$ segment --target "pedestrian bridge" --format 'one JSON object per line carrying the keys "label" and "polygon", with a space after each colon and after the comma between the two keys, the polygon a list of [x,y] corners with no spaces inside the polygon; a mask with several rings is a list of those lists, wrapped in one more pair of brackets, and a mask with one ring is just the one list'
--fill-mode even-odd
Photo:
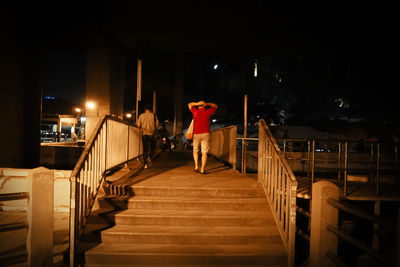
{"label": "pedestrian bridge", "polygon": [[[139,160],[142,150],[139,129],[115,118],[106,116],[100,121],[85,148],[71,176],[71,190],[70,261],[71,265],[84,261],[89,266],[141,265],[198,265],[209,266],[220,265],[237,266],[294,265],[294,252],[296,184],[294,176],[276,152],[277,147],[272,143],[270,137],[262,146],[264,163],[259,165],[264,175],[249,174],[244,175],[236,170],[236,127],[226,127],[212,132],[212,139],[209,152],[210,156],[206,169],[208,173],[204,175],[194,172],[191,151],[162,153],[154,161],[152,168],[145,170]],[[267,130],[260,134],[265,137],[270,134],[267,128],[261,128]],[[275,173],[266,170],[271,162]],[[88,242],[101,239],[102,243]],[[271,177],[277,178],[276,182],[272,182]],[[98,235],[89,237],[93,232]],[[95,228],[99,226],[106,231]]]}
{"label": "pedestrian bridge", "polygon": [[[299,184],[319,193],[318,202],[331,203],[330,208],[336,210],[336,216],[331,220],[338,221],[337,217],[338,201],[343,195],[334,183],[328,194],[322,194],[327,188],[314,188],[314,184],[318,179],[312,176],[311,183],[303,183],[301,177],[297,179],[265,122],[260,119],[258,146],[252,153],[257,157],[257,173],[248,173],[235,170],[238,162],[236,126],[219,129],[212,132],[209,161],[206,167],[208,174],[204,175],[194,172],[191,151],[163,152],[157,156],[151,169],[144,169],[139,159],[142,151],[139,129],[115,118],[106,116],[98,124],[71,176],[70,262],[71,266],[84,262],[86,266],[267,266],[295,266],[295,240],[298,235],[322,248],[319,240],[310,240],[310,235],[296,228],[297,213],[311,219],[311,214],[318,215],[319,221],[324,215],[324,205],[319,213],[311,213],[296,205],[297,198],[306,195]],[[322,255],[334,262],[338,262],[335,245],[328,244]],[[312,237],[321,238],[328,232],[326,227]],[[310,261],[321,262],[319,256],[311,255],[312,249],[310,245]],[[344,238],[337,225],[330,231]],[[375,225],[388,223],[372,216]],[[379,253],[367,248],[367,252],[379,258]]]}

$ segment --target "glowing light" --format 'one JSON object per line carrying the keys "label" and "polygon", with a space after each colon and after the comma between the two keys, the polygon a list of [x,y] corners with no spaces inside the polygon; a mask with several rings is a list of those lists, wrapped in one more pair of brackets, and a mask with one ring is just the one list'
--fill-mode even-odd
{"label": "glowing light", "polygon": [[93,101],[88,101],[87,103],[86,101],[86,106],[90,109],[95,109],[96,105]]}
{"label": "glowing light", "polygon": [[80,111],[81,113],[81,110],[78,106],[77,108],[76,106],[75,111],[79,113]]}
{"label": "glowing light", "polygon": [[213,123],[217,122],[217,119],[213,119],[212,121]]}
{"label": "glowing light", "polygon": [[127,113],[126,116],[127,118],[131,118],[132,116],[132,114],[131,113]]}
{"label": "glowing light", "polygon": [[256,61],[254,64],[254,77],[257,77],[258,75],[258,65]]}
{"label": "glowing light", "polygon": [[219,66],[217,65],[219,64],[215,64],[213,67],[214,70],[217,70]]}

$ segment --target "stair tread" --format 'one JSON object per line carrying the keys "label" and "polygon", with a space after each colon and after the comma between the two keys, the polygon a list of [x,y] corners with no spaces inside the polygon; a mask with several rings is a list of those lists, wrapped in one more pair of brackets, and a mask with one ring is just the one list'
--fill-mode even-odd
{"label": "stair tread", "polygon": [[208,202],[217,203],[215,202],[222,203],[268,203],[267,199],[264,197],[237,197],[215,198],[206,197],[208,198],[191,197],[152,197],[140,196],[136,196],[134,197],[129,199],[129,202],[141,202],[150,201],[157,202],[155,201],[172,202],[201,202],[210,203]]}
{"label": "stair tread", "polygon": [[208,255],[285,255],[285,249],[282,243],[265,244],[225,245],[220,244],[218,245],[211,244],[199,245],[177,244],[144,244],[126,243],[122,244],[116,243],[103,243],[86,252],[87,256],[98,254],[107,255],[126,255],[143,254],[152,255],[169,254],[169,255],[173,254]]}
{"label": "stair tread", "polygon": [[129,209],[119,213],[114,216],[119,217],[130,217],[155,216],[159,216],[166,217],[164,216],[177,217],[200,217],[204,218],[211,217],[230,217],[234,218],[238,217],[245,218],[272,218],[272,213],[268,211],[251,211],[213,210],[195,209],[197,210],[185,210],[181,209],[171,210],[159,210],[155,209],[151,210],[147,209]]}
{"label": "stair tread", "polygon": [[179,234],[202,235],[225,235],[248,236],[257,236],[261,235],[266,236],[279,236],[279,232],[276,228],[274,224],[271,224],[272,227],[264,226],[167,226],[145,225],[116,225],[102,232],[105,234],[124,234],[128,235],[133,234],[160,235],[175,235]]}

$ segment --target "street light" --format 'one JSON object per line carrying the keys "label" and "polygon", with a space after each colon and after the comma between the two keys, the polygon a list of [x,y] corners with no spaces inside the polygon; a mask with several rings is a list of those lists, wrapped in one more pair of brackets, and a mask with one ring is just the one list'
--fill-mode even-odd
{"label": "street light", "polygon": [[91,101],[87,101],[86,103],[86,107],[92,110],[94,110],[96,106],[95,102]]}
{"label": "street light", "polygon": [[[99,117],[99,110],[97,106],[96,102],[92,101],[87,101],[85,104],[86,108],[89,110],[95,110],[96,108],[97,113],[97,117]],[[86,116],[88,116],[87,112],[86,111]]]}

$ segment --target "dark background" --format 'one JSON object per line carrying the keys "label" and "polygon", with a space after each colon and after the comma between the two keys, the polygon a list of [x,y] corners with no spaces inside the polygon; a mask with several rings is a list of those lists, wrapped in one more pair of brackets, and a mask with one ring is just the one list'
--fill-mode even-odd
{"label": "dark background", "polygon": [[[83,103],[85,88],[85,44],[89,36],[99,32],[118,40],[127,51],[127,72],[136,74],[136,60],[140,57],[143,61],[143,102],[151,102],[152,91],[156,91],[159,97],[158,108],[161,120],[173,120],[173,101],[175,81],[175,62],[177,54],[182,54],[185,62],[184,103],[201,99],[217,103],[220,107],[217,117],[223,123],[239,123],[243,116],[243,94],[249,94],[249,120],[257,120],[259,116],[274,124],[311,124],[328,129],[333,122],[337,126],[349,123],[358,123],[370,128],[389,127],[391,132],[398,124],[397,97],[394,83],[395,67],[394,52],[395,44],[394,7],[384,3],[327,1],[323,4],[311,2],[229,1],[64,1],[55,3],[37,3],[17,8],[16,18],[25,38],[37,38],[42,39],[46,56],[45,64],[44,95],[69,100],[74,103]],[[130,84],[127,77],[125,110],[133,110],[135,89]],[[254,62],[258,63],[258,77],[253,77]],[[185,119],[191,114],[184,113]]]}

